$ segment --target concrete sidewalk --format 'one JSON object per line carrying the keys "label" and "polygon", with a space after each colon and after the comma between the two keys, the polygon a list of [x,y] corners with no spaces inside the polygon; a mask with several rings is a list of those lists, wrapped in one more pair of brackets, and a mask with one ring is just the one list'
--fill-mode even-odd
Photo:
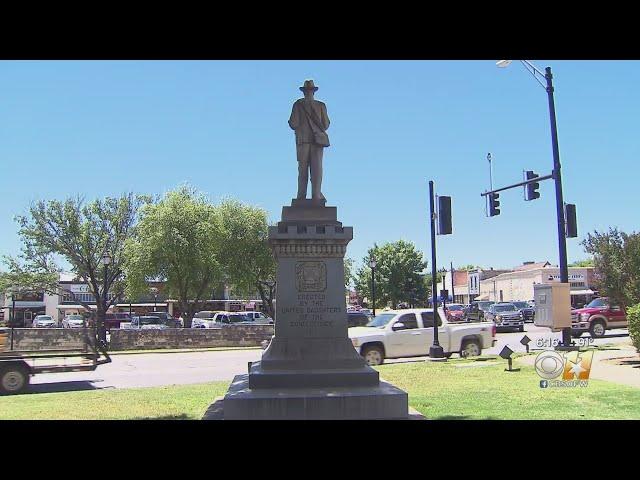
{"label": "concrete sidewalk", "polygon": [[[595,351],[590,374],[590,378],[612,382],[640,388],[640,355],[632,345],[617,345],[615,350],[607,350]],[[528,356],[517,358],[515,361],[534,366],[537,355]]]}

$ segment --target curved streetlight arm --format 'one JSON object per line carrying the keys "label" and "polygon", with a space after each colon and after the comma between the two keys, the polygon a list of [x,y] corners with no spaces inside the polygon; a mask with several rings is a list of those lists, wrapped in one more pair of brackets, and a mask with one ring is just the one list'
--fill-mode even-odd
{"label": "curved streetlight arm", "polygon": [[542,82],[538,76],[536,76],[536,73],[542,77],[546,79],[546,78],[545,74],[538,69],[535,65],[527,60],[520,60],[520,61],[523,65],[527,71],[529,71],[539,84],[546,90],[547,88],[546,84]]}

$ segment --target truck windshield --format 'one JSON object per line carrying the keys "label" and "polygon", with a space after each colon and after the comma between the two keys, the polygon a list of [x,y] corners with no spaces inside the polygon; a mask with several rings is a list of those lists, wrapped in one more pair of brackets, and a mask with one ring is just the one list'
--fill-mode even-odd
{"label": "truck windshield", "polygon": [[155,325],[162,324],[161,318],[157,317],[141,317],[140,320],[141,325]]}
{"label": "truck windshield", "polygon": [[602,298],[598,298],[593,300],[587,305],[586,306],[587,308],[602,307],[607,307],[608,305],[606,300]]}
{"label": "truck windshield", "polygon": [[385,314],[381,314],[374,317],[366,326],[369,327],[378,327],[378,328],[386,326],[389,322],[390,320],[396,316],[396,314],[393,314],[387,313]]}
{"label": "truck windshield", "polygon": [[506,305],[494,305],[493,307],[496,312],[502,312],[515,311],[517,310],[515,306],[516,305],[510,304]]}
{"label": "truck windshield", "polygon": [[528,308],[528,304],[525,302],[513,302],[514,305],[518,308]]}

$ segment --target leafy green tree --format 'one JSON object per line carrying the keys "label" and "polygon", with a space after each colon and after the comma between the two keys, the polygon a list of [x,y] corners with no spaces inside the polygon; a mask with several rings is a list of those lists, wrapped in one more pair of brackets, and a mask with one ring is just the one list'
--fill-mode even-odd
{"label": "leafy green tree", "polygon": [[468,271],[475,270],[481,268],[480,266],[475,265],[471,264],[467,264],[467,265],[456,267],[453,269],[460,271]]}
{"label": "leafy green tree", "polygon": [[59,276],[57,266],[53,265],[47,265],[43,268],[37,265],[37,262],[22,257],[18,258],[8,256],[4,256],[3,261],[8,268],[7,272],[0,272],[0,293],[10,291],[15,293],[30,292],[37,292],[56,293],[57,289]]}
{"label": "leafy green tree", "polygon": [[640,233],[633,232],[629,234],[620,231],[616,228],[610,228],[607,233],[601,233],[597,231],[588,234],[586,239],[582,243],[587,253],[592,255],[595,268],[597,286],[601,293],[615,300],[625,307],[640,303]]}
{"label": "leafy green tree", "polygon": [[355,277],[353,271],[353,259],[345,256],[344,260],[345,284],[345,289],[348,293],[350,287],[353,282]]}
{"label": "leafy green tree", "polygon": [[586,259],[577,261],[573,262],[568,265],[570,267],[593,267],[595,266],[594,261],[593,259]]}
{"label": "leafy green tree", "polygon": [[148,282],[160,279],[165,281],[164,293],[178,301],[183,317],[185,327],[190,328],[192,319],[195,313],[203,308],[205,301],[209,299],[214,288],[224,281],[224,269],[219,259],[223,244],[223,226],[219,213],[206,197],[187,186],[183,186],[167,193],[158,201],[145,205],[141,211],[137,234],[128,240],[125,247],[126,261],[124,267],[126,274],[126,293],[129,298],[137,297],[148,292]]}
{"label": "leafy green tree", "polygon": [[402,240],[391,243],[386,243],[381,246],[374,245],[362,260],[362,265],[358,270],[355,277],[356,288],[359,294],[371,299],[371,271],[369,264],[371,258],[375,258],[376,264],[375,272],[376,290],[376,307],[385,306],[390,303],[394,308],[401,302],[405,302],[411,305],[424,302],[426,298],[426,292],[422,272],[428,263],[423,260],[423,255],[412,243]]}
{"label": "leafy green tree", "polygon": [[[104,321],[107,310],[121,299],[124,292],[123,271],[125,241],[134,233],[139,207],[150,201],[149,197],[129,193],[116,198],[108,197],[85,203],[81,196],[64,200],[39,201],[30,206],[29,215],[15,217],[20,227],[18,233],[23,242],[22,264],[16,259],[11,259],[10,271],[35,288],[49,288],[53,279],[57,282],[59,269],[52,260],[53,256],[60,256],[70,264],[71,270],[79,280],[87,283],[96,303],[96,326],[100,340],[106,340]],[[105,280],[102,259],[107,251],[112,259]],[[89,305],[80,301],[87,311],[91,312]]]}
{"label": "leafy green tree", "polygon": [[[433,300],[432,287],[432,275],[430,272],[423,276],[423,282],[426,293],[427,303],[431,304]],[[436,285],[441,282],[442,282],[443,278],[443,274],[444,272],[440,270],[436,272]],[[436,293],[439,295],[439,292]]]}
{"label": "leafy green tree", "polygon": [[258,292],[269,316],[275,318],[274,300],[276,284],[276,263],[268,241],[268,215],[264,209],[244,204],[234,199],[225,199],[218,208],[221,221],[223,243],[222,241],[219,257],[228,280],[237,290],[248,293]]}

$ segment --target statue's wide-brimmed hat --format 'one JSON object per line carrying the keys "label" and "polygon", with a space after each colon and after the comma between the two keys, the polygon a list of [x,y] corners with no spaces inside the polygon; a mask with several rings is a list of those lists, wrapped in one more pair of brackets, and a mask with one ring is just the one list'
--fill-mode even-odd
{"label": "statue's wide-brimmed hat", "polygon": [[312,80],[305,80],[303,86],[299,87],[300,90],[304,92],[306,90],[310,90],[317,91],[318,89],[319,88],[314,85],[314,81]]}

